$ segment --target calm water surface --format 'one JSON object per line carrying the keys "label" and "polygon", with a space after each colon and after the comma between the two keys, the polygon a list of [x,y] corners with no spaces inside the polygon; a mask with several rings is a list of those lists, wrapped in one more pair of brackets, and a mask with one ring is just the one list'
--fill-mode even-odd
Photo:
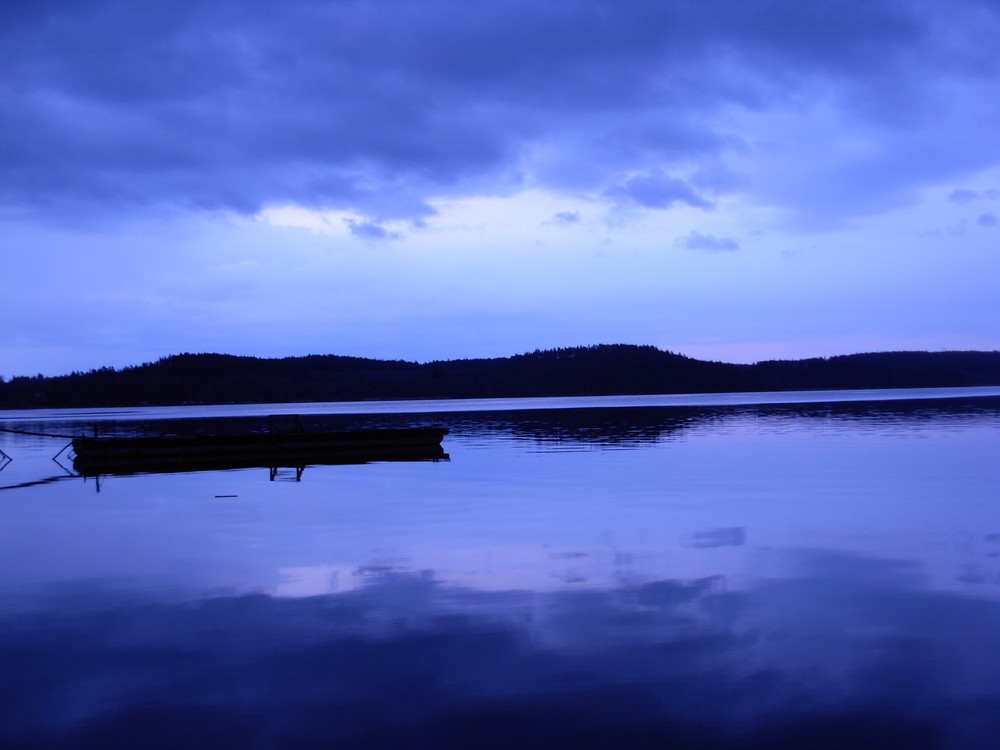
{"label": "calm water surface", "polygon": [[73,436],[96,425],[103,435],[261,430],[268,412],[298,412],[316,429],[435,424],[449,427],[446,461],[309,467],[272,474],[267,468],[82,479],[51,460],[67,440],[0,432],[0,451],[13,458],[0,473],[0,747],[379,747],[1000,748],[1000,388],[936,391],[406,403],[0,412],[0,428]]}

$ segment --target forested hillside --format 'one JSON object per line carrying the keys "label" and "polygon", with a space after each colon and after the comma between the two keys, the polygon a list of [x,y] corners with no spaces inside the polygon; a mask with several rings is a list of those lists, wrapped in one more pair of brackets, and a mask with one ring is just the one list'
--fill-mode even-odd
{"label": "forested hillside", "polygon": [[602,345],[541,351],[504,358],[455,360],[420,363],[325,355],[272,359],[216,354],[181,354],[121,370],[107,368],[55,377],[17,377],[0,384],[0,408],[89,407],[150,404],[286,402],[416,398],[455,398],[675,393],[860,388],[883,388],[1000,385],[1000,352],[889,352],[740,365],[701,361],[650,346]]}

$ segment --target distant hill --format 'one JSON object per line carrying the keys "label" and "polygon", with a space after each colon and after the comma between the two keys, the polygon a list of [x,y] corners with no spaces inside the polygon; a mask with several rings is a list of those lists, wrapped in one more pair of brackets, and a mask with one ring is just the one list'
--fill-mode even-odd
{"label": "distant hill", "polygon": [[505,358],[452,360],[421,363],[323,355],[272,359],[216,354],[181,354],[121,370],[107,368],[55,377],[16,377],[0,384],[0,408],[89,407],[199,403],[256,403],[421,398],[467,398],[883,388],[1000,385],[1000,352],[885,352],[742,365],[698,360],[650,346],[599,345],[532,352]]}

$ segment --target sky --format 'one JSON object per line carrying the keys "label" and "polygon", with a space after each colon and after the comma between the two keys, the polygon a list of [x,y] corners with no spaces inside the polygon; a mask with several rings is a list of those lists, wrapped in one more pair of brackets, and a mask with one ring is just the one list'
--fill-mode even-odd
{"label": "sky", "polygon": [[739,362],[888,350],[1000,349],[1000,1],[989,0],[216,0],[0,0],[0,377],[137,365],[179,352],[218,352],[269,357],[334,354],[417,361],[502,356],[539,349],[606,343],[646,344],[704,359]]}

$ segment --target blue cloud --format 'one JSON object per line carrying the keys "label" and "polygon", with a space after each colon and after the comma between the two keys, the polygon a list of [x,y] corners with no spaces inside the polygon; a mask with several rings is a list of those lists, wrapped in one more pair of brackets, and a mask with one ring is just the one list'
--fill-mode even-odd
{"label": "blue cloud", "polygon": [[679,203],[706,210],[713,208],[713,204],[700,195],[687,183],[682,180],[668,176],[658,169],[645,174],[633,176],[620,185],[616,185],[606,190],[604,195],[622,203],[633,203],[644,208],[665,209]]}
{"label": "blue cloud", "polygon": [[[990,97],[1000,66],[1000,9],[984,0],[964,0],[946,5],[871,1],[734,3],[727,0],[583,0],[566,5],[503,0],[473,6],[457,0],[327,2],[288,0],[279,13],[261,0],[150,1],[103,0],[97,3],[14,4],[0,7],[0,206],[50,216],[64,210],[119,213],[126,209],[230,210],[250,214],[273,202],[341,208],[384,219],[429,216],[433,197],[503,191],[529,175],[543,187],[600,193],[620,174],[639,174],[607,193],[646,207],[661,208],[680,203],[708,209],[711,195],[751,188],[719,166],[730,153],[758,148],[767,135],[747,124],[757,115],[786,110],[804,112],[821,100],[870,143],[836,170],[793,164],[757,199],[844,215],[887,204],[916,187],[991,166],[1000,160],[1000,144],[982,136],[996,123]],[[690,185],[650,170],[694,164]]]}
{"label": "blue cloud", "polygon": [[370,221],[359,221],[352,219],[347,219],[345,222],[351,234],[364,239],[373,240],[391,240],[400,238],[399,233],[390,231],[378,223]]}
{"label": "blue cloud", "polygon": [[676,243],[678,246],[693,250],[716,253],[717,252],[731,252],[739,250],[739,244],[734,240],[730,238],[719,238],[709,234],[703,234],[696,231],[693,231],[686,236],[677,238]]}
{"label": "blue cloud", "polygon": [[978,192],[967,189],[955,189],[948,194],[949,200],[962,205],[972,202],[980,197]]}
{"label": "blue cloud", "polygon": [[569,226],[581,223],[581,218],[579,212],[558,212],[549,220],[543,223],[548,225],[559,226]]}

